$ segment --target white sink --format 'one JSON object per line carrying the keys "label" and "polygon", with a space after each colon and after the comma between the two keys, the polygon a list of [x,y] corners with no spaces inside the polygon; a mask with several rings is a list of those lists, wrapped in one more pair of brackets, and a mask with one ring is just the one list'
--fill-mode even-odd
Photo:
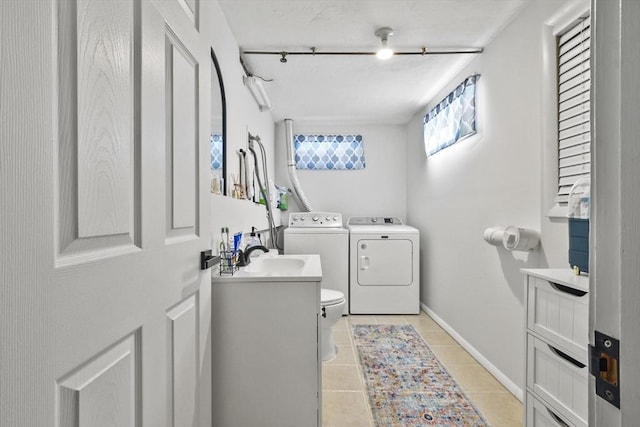
{"label": "white sink", "polygon": [[248,265],[241,269],[242,271],[250,273],[261,273],[265,275],[273,276],[275,275],[279,276],[300,275],[308,261],[299,257],[283,256],[278,256],[276,257],[260,257],[254,260]]}
{"label": "white sink", "polygon": [[244,267],[240,267],[233,275],[228,275],[218,276],[216,272],[212,278],[212,282],[231,281],[317,281],[322,279],[322,271],[319,255],[290,255],[285,255],[271,256],[269,255],[253,258],[250,264]]}

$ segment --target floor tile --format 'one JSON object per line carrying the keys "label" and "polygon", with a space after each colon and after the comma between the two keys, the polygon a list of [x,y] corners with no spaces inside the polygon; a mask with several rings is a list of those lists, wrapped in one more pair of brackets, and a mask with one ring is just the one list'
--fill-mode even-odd
{"label": "floor tile", "polygon": [[408,323],[413,325],[416,329],[427,330],[433,330],[442,331],[443,329],[432,319],[425,315],[426,316],[418,316],[414,317],[404,316]]}
{"label": "floor tile", "polygon": [[332,332],[334,340],[335,345],[351,345],[351,333],[348,329],[344,328],[346,329],[333,329]]}
{"label": "floor tile", "polygon": [[323,363],[323,367],[329,364],[334,365],[356,365],[356,358],[353,347],[350,345],[336,345],[337,353],[336,357],[329,361]]}
{"label": "floor tile", "polygon": [[478,364],[476,365],[456,365],[446,366],[447,370],[451,373],[455,380],[462,388],[466,393],[479,392],[505,392],[506,390],[492,375],[481,366]]}
{"label": "floor tile", "polygon": [[458,345],[456,341],[448,334],[442,330],[427,330],[416,328],[416,330],[425,340],[429,346],[434,345]]}
{"label": "floor tile", "polygon": [[337,390],[358,391],[362,391],[364,387],[359,366],[355,365],[337,365],[323,364],[322,385],[323,390]]}
{"label": "floor tile", "polygon": [[447,367],[451,365],[478,365],[478,362],[468,353],[464,349],[458,345],[431,345],[430,347],[440,361]]}
{"label": "floor tile", "polygon": [[351,325],[362,324],[377,324],[377,322],[375,316],[371,315],[350,315],[349,317],[349,321]]}
{"label": "floor tile", "polygon": [[492,427],[522,427],[522,404],[512,395],[487,371],[461,347],[435,322],[423,312],[419,315],[388,316],[378,315],[349,315],[339,319],[333,331],[338,353],[332,361],[323,363],[323,427],[374,427],[367,397],[366,385],[363,379],[359,359],[352,340],[351,326],[361,324],[411,324],[417,330],[477,408],[481,411]]}
{"label": "floor tile", "polygon": [[323,397],[322,407],[322,423],[323,427],[374,427],[371,421],[368,403],[364,392],[360,391],[354,392],[323,391]]}
{"label": "floor tile", "polygon": [[468,393],[467,396],[482,413],[492,427],[519,427],[523,425],[523,410],[522,403],[510,393]]}
{"label": "floor tile", "polygon": [[402,316],[394,315],[376,315],[375,318],[378,324],[394,325],[401,324],[406,324],[408,323],[406,319]]}

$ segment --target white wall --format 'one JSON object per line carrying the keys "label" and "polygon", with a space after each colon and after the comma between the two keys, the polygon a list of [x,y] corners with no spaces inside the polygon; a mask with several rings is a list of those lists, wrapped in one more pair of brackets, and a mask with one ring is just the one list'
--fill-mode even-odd
{"label": "white wall", "polygon": [[[401,125],[392,125],[357,123],[345,124],[293,122],[294,134],[359,134],[363,136],[366,166],[363,170],[318,171],[301,170],[297,171],[301,187],[315,211],[341,212],[345,221],[351,216],[394,216],[406,220],[406,187],[407,183],[406,166],[406,127]],[[276,183],[291,187],[286,168],[286,150],[284,125],[282,121],[276,125]],[[290,211],[301,211],[294,199],[290,204]]]}
{"label": "white wall", "polygon": [[[227,105],[227,176],[226,184],[232,183],[230,173],[239,174],[239,161],[236,150],[247,147],[247,133],[260,136],[267,152],[269,174],[273,174],[274,166],[274,124],[270,112],[260,112],[249,92],[243,84],[242,78],[244,74],[239,61],[239,48],[217,1],[215,2],[202,2],[203,22],[207,23],[203,31],[210,31],[213,48],[221,68],[225,88]],[[215,250],[221,226],[229,226],[230,232],[250,230],[252,225],[260,229],[267,229],[266,209],[247,201],[236,200],[226,197],[211,195],[211,231]]]}
{"label": "white wall", "polygon": [[[408,125],[408,221],[421,230],[421,300],[509,380],[513,392],[523,385],[523,279],[519,271],[522,267],[539,267],[548,263],[539,250],[531,252],[511,252],[486,244],[482,238],[483,229],[495,225],[513,225],[541,229],[543,208],[542,159],[542,39],[543,22],[565,2],[558,0],[534,1],[475,59],[436,97],[434,103],[418,113]],[[423,115],[467,76],[474,73],[481,74],[477,89],[478,134],[442,151],[427,159],[423,151],[422,122]],[[542,246],[559,244],[566,246],[566,227],[554,235],[542,235]]]}

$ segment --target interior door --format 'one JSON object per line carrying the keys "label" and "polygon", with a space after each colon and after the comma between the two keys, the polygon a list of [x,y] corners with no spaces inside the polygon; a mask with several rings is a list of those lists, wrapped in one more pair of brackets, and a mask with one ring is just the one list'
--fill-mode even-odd
{"label": "interior door", "polygon": [[197,1],[65,0],[40,2],[9,0],[0,2],[1,31],[0,96],[2,151],[0,170],[3,185],[1,206],[2,242],[0,426],[4,427],[63,426],[187,426],[210,425],[210,344],[207,337],[210,314],[210,273],[199,269],[199,253],[208,246],[207,160],[208,142],[209,47],[200,41]]}
{"label": "interior door", "polygon": [[409,286],[412,282],[412,274],[413,246],[411,240],[401,239],[360,239],[358,242],[357,253],[358,271],[357,275],[358,279],[358,285],[363,286]]}
{"label": "interior door", "polygon": [[592,98],[592,114],[594,118],[594,141],[592,145],[592,198],[590,258],[590,339],[593,346],[595,330],[601,332],[620,341],[618,392],[620,400],[619,408],[610,403],[607,395],[601,397],[595,394],[595,376],[590,376],[589,426],[636,426],[640,417],[639,393],[640,387],[640,335],[637,330],[640,323],[640,265],[637,260],[640,253],[640,169],[637,164],[640,156],[638,109],[640,90],[637,79],[640,72],[640,53],[633,43],[640,38],[640,27],[636,19],[640,14],[640,2],[633,0],[594,0],[592,4],[593,52],[593,65],[595,81]]}

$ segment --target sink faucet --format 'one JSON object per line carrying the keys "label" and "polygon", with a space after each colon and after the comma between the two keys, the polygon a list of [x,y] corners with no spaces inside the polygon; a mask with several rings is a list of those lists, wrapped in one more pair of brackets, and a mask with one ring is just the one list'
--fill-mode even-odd
{"label": "sink faucet", "polygon": [[244,252],[241,249],[239,252],[237,265],[241,267],[249,265],[251,260],[250,256],[253,251],[258,249],[264,252],[269,252],[269,249],[262,245],[257,245],[246,248]]}

